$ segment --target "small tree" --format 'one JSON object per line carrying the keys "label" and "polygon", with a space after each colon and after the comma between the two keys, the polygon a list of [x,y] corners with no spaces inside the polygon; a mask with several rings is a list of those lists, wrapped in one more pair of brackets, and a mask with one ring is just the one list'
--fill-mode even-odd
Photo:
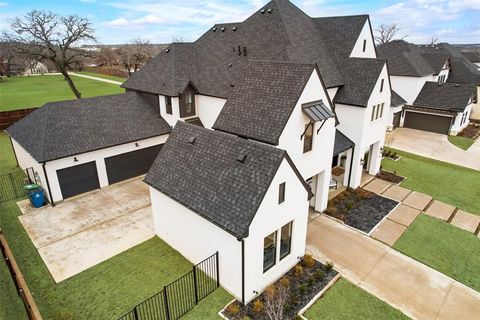
{"label": "small tree", "polygon": [[81,94],[75,86],[67,71],[79,60],[77,58],[83,54],[82,50],[72,47],[76,44],[83,41],[95,41],[93,28],[88,20],[77,16],[60,16],[54,13],[34,10],[21,17],[17,17],[11,21],[11,28],[14,33],[8,33],[4,32],[2,36],[3,40],[16,44],[15,49],[17,53],[28,55],[33,61],[51,61],[59,72],[63,75],[73,93],[77,98],[81,98]]}
{"label": "small tree", "polygon": [[138,38],[133,40],[130,44],[124,46],[119,49],[119,53],[121,62],[124,66],[127,71],[129,76],[131,75],[132,69],[135,73],[142,66],[152,58],[154,54],[154,50],[148,40],[143,40]]}
{"label": "small tree", "polygon": [[397,24],[386,25],[382,24],[379,28],[375,30],[376,33],[374,37],[375,41],[378,45],[384,44],[392,41],[393,40],[402,40],[404,39],[409,35],[405,35],[401,37],[397,37],[398,33],[399,33],[400,29]]}
{"label": "small tree", "polygon": [[283,314],[289,298],[290,287],[290,283],[288,278],[284,277],[280,280],[278,285],[271,285],[266,289],[265,294],[265,299],[264,308],[265,312],[270,320],[283,320],[284,318]]}

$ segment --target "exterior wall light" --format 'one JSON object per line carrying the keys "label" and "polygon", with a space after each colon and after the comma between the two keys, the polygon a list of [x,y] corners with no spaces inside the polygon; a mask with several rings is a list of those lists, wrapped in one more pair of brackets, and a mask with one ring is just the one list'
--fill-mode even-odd
{"label": "exterior wall light", "polygon": [[79,162],[78,161],[77,157],[74,157],[73,161],[75,162]]}
{"label": "exterior wall light", "polygon": [[139,147],[139,145],[136,141],[135,146],[135,147]]}

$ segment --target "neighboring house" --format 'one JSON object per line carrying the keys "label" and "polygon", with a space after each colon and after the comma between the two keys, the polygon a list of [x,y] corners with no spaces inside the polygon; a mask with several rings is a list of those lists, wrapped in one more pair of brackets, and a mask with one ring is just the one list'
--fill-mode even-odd
{"label": "neighboring house", "polygon": [[462,51],[462,53],[465,57],[468,60],[472,63],[477,66],[477,69],[480,69],[480,52],[466,51]]}
{"label": "neighboring house", "polygon": [[149,169],[162,145],[166,140],[171,128],[160,116],[157,110],[137,93],[131,92],[122,94],[77,100],[48,103],[10,127],[6,131],[11,138],[18,163],[21,168],[33,168],[50,201],[55,202],[123,180],[146,173]]}
{"label": "neighboring house", "polygon": [[48,67],[43,63],[39,61],[32,61],[34,62],[29,62],[27,66],[24,70],[23,75],[41,74],[48,73]]}
{"label": "neighboring house", "polygon": [[476,102],[475,86],[470,84],[438,83],[436,82],[426,82],[413,104],[405,107],[405,114],[403,126],[415,129],[425,130],[438,133],[455,135],[462,131],[469,123],[469,118],[472,108],[472,104]]}
{"label": "neighboring house", "polygon": [[338,183],[354,188],[359,187],[364,171],[374,175],[379,171],[391,101],[403,101],[393,98],[386,60],[377,58],[369,17],[365,15],[345,17],[311,18],[287,0],[273,0],[242,22],[215,25],[193,43],[173,43],[124,83],[126,94],[47,104],[8,129],[21,167],[33,167],[44,174],[41,180],[52,200],[56,201],[146,172],[153,161],[152,154],[159,156],[144,180],[150,185],[155,229],[159,236],[194,263],[218,251],[221,284],[236,297],[247,303],[290,268],[305,254],[305,238],[309,206],[320,212],[326,208],[330,189],[337,184],[332,180],[331,167],[342,166],[345,173]]}
{"label": "neighboring house", "polygon": [[219,251],[219,270],[222,286],[240,300],[247,302],[293,267],[305,253],[306,235],[308,219],[308,205],[311,192],[286,151],[270,145],[184,123],[178,122],[144,180],[150,187],[156,234],[191,261],[199,261]]}
{"label": "neighboring house", "polygon": [[392,89],[391,98],[391,111],[389,115],[389,119],[387,119],[387,123],[391,124],[387,126],[387,130],[392,130],[401,126],[403,126],[403,110],[406,103],[406,101],[398,94],[394,91]]}

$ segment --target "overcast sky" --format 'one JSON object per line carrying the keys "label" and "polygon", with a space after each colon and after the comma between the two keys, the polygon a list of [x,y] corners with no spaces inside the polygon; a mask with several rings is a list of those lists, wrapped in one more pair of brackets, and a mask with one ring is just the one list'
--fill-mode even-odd
{"label": "overcast sky", "polygon": [[[124,43],[134,38],[148,39],[154,43],[169,43],[173,37],[182,38],[186,41],[193,41],[215,23],[242,21],[267,2],[259,0],[176,0],[172,1],[156,0],[13,0],[4,2],[0,1],[0,27],[3,31],[8,28],[8,19],[21,15],[33,9],[47,10],[66,15],[75,14],[90,19],[94,26],[99,43],[109,44]],[[438,0],[405,0],[401,1],[391,0],[363,1],[331,0],[292,0],[295,4],[311,16],[328,16],[362,14],[370,14],[373,27],[377,28],[380,24],[398,23],[402,33],[410,35],[405,39],[411,42],[428,43],[433,36],[443,42],[458,43],[480,43],[480,0],[458,0],[454,1]]]}

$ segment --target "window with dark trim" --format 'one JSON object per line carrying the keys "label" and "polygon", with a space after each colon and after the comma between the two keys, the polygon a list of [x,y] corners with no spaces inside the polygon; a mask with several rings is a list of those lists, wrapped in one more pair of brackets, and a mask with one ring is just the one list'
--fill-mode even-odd
{"label": "window with dark trim", "polygon": [[280,260],[281,260],[290,254],[291,250],[292,232],[292,222],[289,222],[289,223],[285,225],[281,228],[280,247]]}
{"label": "window with dark trim", "polygon": [[380,107],[380,114],[379,118],[382,118],[383,117],[384,103],[382,103]]}
{"label": "window with dark trim", "polygon": [[380,92],[383,92],[384,84],[384,79],[381,80]]}
{"label": "window with dark trim", "polygon": [[371,121],[374,121],[375,119],[375,115],[377,106],[376,105],[372,107]]}
{"label": "window with dark trim", "polygon": [[167,114],[172,115],[172,101],[171,97],[167,96],[165,96],[166,112]]}
{"label": "window with dark trim", "polygon": [[195,92],[194,92],[192,87],[188,86],[180,98],[180,117],[182,118],[192,116],[194,116],[196,112],[195,109]]}
{"label": "window with dark trim", "polygon": [[367,40],[363,40],[363,52],[367,52],[366,51]]}
{"label": "window with dark trim", "polygon": [[313,142],[313,125],[314,124],[310,123],[306,125],[303,140],[304,138],[303,153],[304,153],[308,152],[312,150]]}
{"label": "window with dark trim", "polygon": [[265,272],[275,265],[276,261],[276,257],[277,235],[277,230],[266,237],[264,239],[264,247],[263,268],[263,272]]}
{"label": "window with dark trim", "polygon": [[278,204],[280,204],[284,202],[285,200],[285,193],[286,183],[284,182],[279,185],[279,189]]}

